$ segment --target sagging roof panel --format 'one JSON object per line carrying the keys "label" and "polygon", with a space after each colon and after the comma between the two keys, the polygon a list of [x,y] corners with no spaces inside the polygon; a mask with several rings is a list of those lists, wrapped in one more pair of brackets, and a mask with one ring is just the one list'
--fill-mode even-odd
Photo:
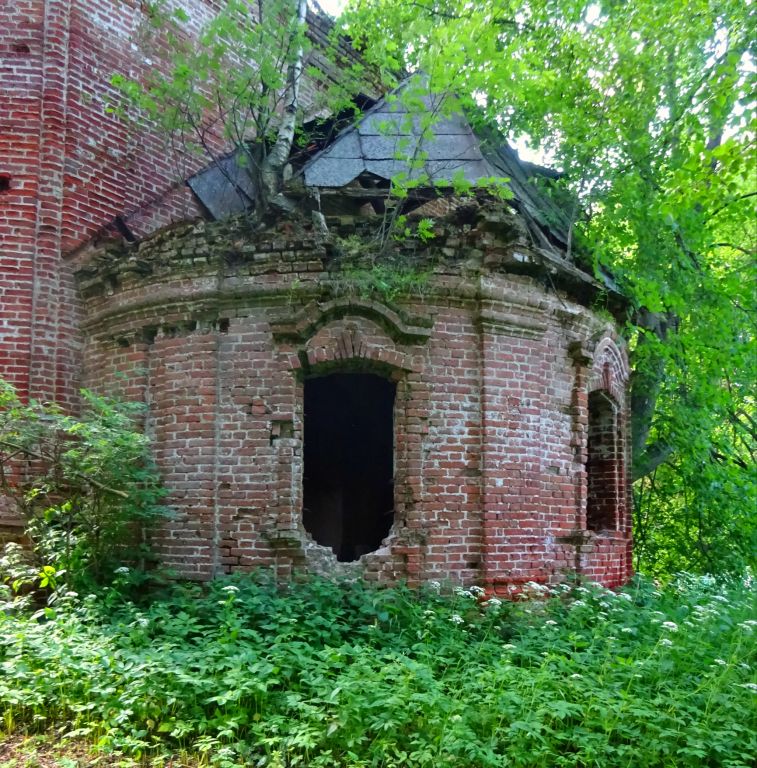
{"label": "sagging roof panel", "polygon": [[524,217],[536,245],[564,256],[569,240],[570,216],[545,188],[557,177],[555,173],[523,161],[494,128],[475,131],[453,97],[424,93],[422,79],[411,78],[378,102],[357,120],[356,124],[343,130],[331,144],[304,165],[303,172],[306,186],[336,188],[348,185],[366,171],[388,181],[399,177],[411,179],[428,178],[431,184],[461,178],[473,184],[494,177],[506,177],[513,195],[512,204]]}
{"label": "sagging roof panel", "polygon": [[216,161],[188,179],[187,184],[213,218],[217,220],[234,214],[241,213],[253,207],[256,196],[255,185],[242,159],[244,155],[240,149],[233,153]]}

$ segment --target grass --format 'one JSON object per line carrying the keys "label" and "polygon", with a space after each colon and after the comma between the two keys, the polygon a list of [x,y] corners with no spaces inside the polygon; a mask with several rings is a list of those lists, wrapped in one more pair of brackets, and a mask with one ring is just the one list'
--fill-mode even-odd
{"label": "grass", "polygon": [[[0,727],[16,746],[11,756],[0,758],[2,768],[30,765],[84,765],[82,754],[98,755],[102,765],[186,765],[383,768],[453,766],[457,768],[582,766],[644,768],[711,766],[751,768],[757,763],[757,586],[749,579],[720,580],[682,575],[664,589],[640,578],[618,594],[595,586],[560,586],[549,594],[532,584],[532,599],[512,603],[485,599],[480,590],[428,589],[421,593],[315,580],[280,588],[265,577],[222,581],[203,586],[178,584],[139,600],[128,597],[128,574],[119,575],[120,583],[94,596],[59,592],[53,605],[36,610],[7,601],[0,615]],[[58,745],[57,762],[20,762],[24,755],[44,755],[52,739]],[[31,734],[46,734],[46,741],[22,742]]]}

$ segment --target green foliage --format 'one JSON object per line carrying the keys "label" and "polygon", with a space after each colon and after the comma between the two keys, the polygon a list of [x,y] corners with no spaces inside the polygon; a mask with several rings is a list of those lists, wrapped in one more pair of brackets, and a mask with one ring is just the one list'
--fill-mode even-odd
{"label": "green foliage", "polygon": [[[407,253],[396,250],[381,252],[381,244],[361,236],[351,236],[334,240],[336,251],[339,255],[338,265],[340,273],[340,282],[360,296],[377,296],[390,303],[403,296],[422,296],[432,272],[432,265],[427,261],[420,260],[414,255],[413,246],[426,244],[434,239],[434,220],[426,218],[410,223],[405,215],[398,215],[392,220],[393,245],[405,247]],[[376,258],[377,252],[382,257]]]}
{"label": "green foliage", "polygon": [[390,303],[402,296],[415,295],[422,295],[427,285],[430,272],[429,268],[419,268],[404,261],[393,262],[389,260],[382,260],[369,265],[355,264],[345,264],[342,268],[343,282],[361,296],[377,296]]}
{"label": "green foliage", "polygon": [[[298,22],[298,0],[265,0],[253,4],[242,0],[227,0],[208,21],[201,23],[175,4],[160,0],[152,4],[148,24],[141,30],[141,46],[160,66],[152,67],[138,80],[117,72],[110,78],[120,97],[109,108],[139,125],[145,124],[158,129],[179,158],[187,153],[217,160],[233,147],[245,150],[240,160],[254,177],[259,174],[280,127],[282,113],[289,109],[287,87],[292,65],[302,64],[301,57],[308,54],[310,43],[306,28]],[[347,54],[337,35],[330,37],[320,54],[340,75],[336,83],[331,72],[323,72],[312,66],[305,70],[315,87],[307,107],[311,114],[354,108],[351,97],[363,87],[364,65]],[[301,123],[302,111],[298,102],[292,105]]]}
{"label": "green foliage", "polygon": [[83,412],[79,417],[66,414],[59,407],[33,402],[24,405],[10,386],[0,381],[0,494],[13,503],[25,524],[25,535],[31,542],[31,549],[8,545],[0,563],[0,578],[17,593],[30,585],[47,590],[65,585],[81,588],[110,580],[114,571],[125,562],[143,558],[148,553],[140,541],[147,529],[165,512],[159,503],[164,493],[150,453],[149,439],[138,429],[137,420],[142,412],[142,405],[123,403],[83,391]]}
{"label": "green foliage", "polygon": [[627,335],[632,353],[633,433],[640,566],[653,571],[686,565],[698,569],[741,567],[754,560],[757,519],[757,441],[754,249],[757,236],[755,197],[754,9],[739,0],[597,2],[569,0],[501,0],[470,3],[454,0],[407,4],[401,0],[354,0],[343,20],[354,40],[378,60],[383,54],[412,69],[424,70],[437,91],[453,90],[488,123],[547,152],[562,173],[560,184],[580,202],[572,239],[579,252],[594,254],[597,267],[608,269],[632,303]]}
{"label": "green foliage", "polygon": [[558,587],[549,595],[539,585],[526,585],[524,593],[538,599],[511,603],[488,599],[478,587],[444,594],[314,580],[281,588],[262,576],[254,581],[238,579],[204,585],[177,585],[143,605],[124,600],[116,587],[99,598],[62,598],[54,609],[32,615],[0,612],[0,703],[5,731],[56,731],[58,739],[85,740],[95,747],[165,764],[178,755],[216,765],[407,768],[444,766],[538,768],[598,766],[748,768],[757,752],[757,592],[751,579],[724,581],[683,576],[663,590],[641,579],[618,594],[595,586]]}

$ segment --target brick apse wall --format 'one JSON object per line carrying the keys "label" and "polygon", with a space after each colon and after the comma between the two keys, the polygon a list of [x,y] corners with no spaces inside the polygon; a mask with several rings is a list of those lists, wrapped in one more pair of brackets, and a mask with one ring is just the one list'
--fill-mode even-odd
{"label": "brick apse wall", "polygon": [[[82,254],[76,271],[84,303],[85,355],[84,382],[149,402],[148,424],[177,515],[154,540],[163,559],[185,575],[204,579],[221,572],[273,565],[282,575],[303,567],[311,570],[360,569],[370,578],[386,581],[448,578],[504,591],[530,580],[553,583],[572,570],[611,586],[630,577],[630,521],[627,500],[627,362],[611,327],[564,291],[545,290],[535,279],[510,271],[523,257],[475,224],[462,235],[456,225],[441,225],[426,255],[434,271],[421,295],[391,303],[353,291],[335,265],[332,247],[304,223],[254,232],[244,220],[180,225],[130,247],[117,242]],[[351,548],[346,555],[327,528],[339,527],[333,494],[353,494],[344,478],[312,488],[307,442],[341,440],[334,415],[348,409],[350,381],[357,392],[359,432],[331,466],[360,461],[373,442],[382,442],[381,427],[360,420],[387,392],[391,490],[383,518],[366,519],[363,533],[341,531]],[[318,402],[339,389],[337,412]],[[373,384],[360,391],[358,376]]]}

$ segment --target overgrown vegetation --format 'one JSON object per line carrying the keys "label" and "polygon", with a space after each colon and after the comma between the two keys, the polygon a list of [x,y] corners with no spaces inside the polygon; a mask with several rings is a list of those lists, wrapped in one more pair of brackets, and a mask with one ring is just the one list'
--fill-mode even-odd
{"label": "overgrown vegetation", "polygon": [[138,428],[138,418],[144,409],[141,404],[125,403],[83,391],[83,410],[79,417],[64,413],[58,406],[36,402],[22,403],[12,387],[0,380],[0,498],[13,505],[23,523],[28,546],[7,545],[0,559],[0,577],[16,591],[27,591],[31,587],[53,588],[60,583],[83,589],[110,582],[115,569],[126,563],[141,562],[149,554],[142,538],[147,529],[166,512],[160,503],[164,493],[151,455],[148,437]]}
{"label": "overgrown vegetation", "polygon": [[757,748],[757,586],[754,582],[682,576],[664,589],[641,578],[619,594],[596,586],[560,586],[548,594],[538,585],[526,585],[527,601],[485,600],[481,589],[457,590],[449,595],[315,580],[278,589],[268,578],[223,580],[204,586],[178,585],[142,604],[125,599],[121,588],[131,575],[123,571],[114,587],[97,596],[61,594],[55,605],[30,616],[7,605],[0,615],[0,699],[4,732],[54,732],[59,740],[85,741],[93,747],[164,765],[171,757],[217,765],[388,767],[579,766],[753,767]]}
{"label": "overgrown vegetation", "polygon": [[661,573],[682,568],[703,572],[754,565],[757,545],[757,424],[754,395],[755,367],[755,188],[754,9],[737,0],[599,2],[580,0],[514,0],[472,3],[450,0],[408,4],[402,0],[352,0],[343,20],[356,42],[380,62],[393,62],[395,69],[425,70],[436,91],[450,90],[475,103],[475,113],[507,135],[541,149],[561,175],[556,185],[573,197],[572,248],[592,254],[597,264],[610,272],[632,304],[625,333],[632,353],[632,420],[635,492],[636,566]]}

